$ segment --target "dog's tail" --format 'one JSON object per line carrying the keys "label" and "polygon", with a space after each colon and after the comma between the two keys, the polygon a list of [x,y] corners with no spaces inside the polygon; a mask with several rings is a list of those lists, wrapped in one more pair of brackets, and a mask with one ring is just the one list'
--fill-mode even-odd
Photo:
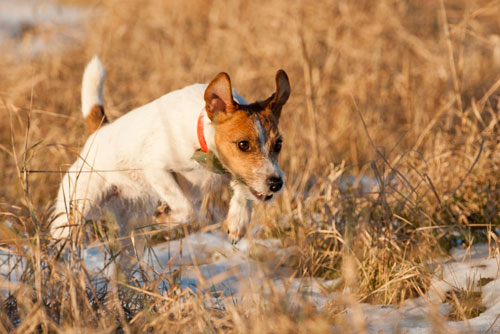
{"label": "dog's tail", "polygon": [[102,95],[106,72],[103,65],[97,56],[94,56],[90,62],[87,65],[84,72],[82,83],[82,90],[81,94],[82,110],[83,116],[85,120],[86,126],[90,133],[94,132],[103,125],[108,123],[108,120],[104,112]]}

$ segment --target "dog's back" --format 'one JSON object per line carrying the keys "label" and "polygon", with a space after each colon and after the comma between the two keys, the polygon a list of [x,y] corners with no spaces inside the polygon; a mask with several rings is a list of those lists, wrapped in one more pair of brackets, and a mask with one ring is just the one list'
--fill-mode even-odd
{"label": "dog's back", "polygon": [[[159,199],[157,192],[148,180],[166,172],[175,171],[181,174],[186,170],[186,178],[191,181],[193,169],[200,170],[200,166],[190,158],[197,143],[193,136],[187,134],[196,134],[196,119],[204,104],[203,93],[207,85],[203,84],[195,84],[169,93],[149,103],[131,111],[110,123],[104,113],[102,93],[106,71],[99,59],[95,56],[85,68],[82,83],[82,113],[90,135],[79,155],[62,180],[55,206],[54,219],[51,226],[51,234],[56,239],[66,238],[70,232],[67,226],[70,220],[80,215],[86,219],[96,219],[101,216],[104,210],[112,211],[121,227],[127,227],[126,221],[133,219],[134,215],[143,215],[142,220],[150,219]],[[198,179],[211,179],[211,174],[205,174],[201,168],[201,173],[194,173]]]}
{"label": "dog's back", "polygon": [[[283,188],[283,173],[277,162],[282,140],[278,128],[278,123],[282,108],[290,94],[289,80],[285,72],[279,69],[276,74],[276,91],[267,99],[248,104],[233,90],[228,73],[219,73],[208,85],[196,84],[171,92],[156,100],[132,111],[109,123],[104,112],[102,93],[106,70],[96,56],[86,67],[82,83],[82,111],[87,127],[91,134],[81,152],[62,180],[55,208],[55,218],[51,227],[52,236],[57,239],[64,238],[69,235],[71,225],[80,226],[80,221],[100,219],[104,210],[112,212],[124,236],[137,222],[147,226],[157,205],[168,204],[170,209],[165,223],[177,225],[194,222],[198,217],[196,208],[200,201],[199,195],[207,193],[212,186],[227,182],[232,177],[231,185],[233,192],[227,217],[230,238],[235,242],[243,236],[250,221],[252,201],[270,201]],[[199,150],[214,156],[224,168],[227,173],[218,174],[201,164],[192,156]]]}

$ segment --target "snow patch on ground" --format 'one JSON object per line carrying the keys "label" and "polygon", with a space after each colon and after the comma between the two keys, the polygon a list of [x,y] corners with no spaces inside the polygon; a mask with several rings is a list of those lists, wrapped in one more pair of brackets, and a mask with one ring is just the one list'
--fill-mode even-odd
{"label": "snow patch on ground", "polygon": [[[407,302],[399,308],[395,306],[387,307],[372,305],[363,305],[363,310],[370,333],[396,333],[398,329],[404,333],[414,334],[433,333],[437,327],[448,333],[497,333],[500,329],[500,257],[498,253],[490,254],[488,245],[480,244],[466,250],[457,248],[452,251],[450,259],[440,264],[441,268],[433,279],[427,296],[414,299]],[[451,310],[450,305],[445,302],[445,293],[454,289],[468,289],[473,288],[482,292],[482,302],[486,310],[477,317],[466,321],[448,321],[446,317]],[[485,278],[492,279],[485,285],[480,287],[480,280]]]}
{"label": "snow patch on ground", "polygon": [[[181,287],[200,292],[219,291],[217,302],[246,304],[256,300],[265,300],[271,290],[286,293],[291,303],[301,303],[304,299],[310,301],[320,310],[328,303],[343,298],[339,292],[331,292],[339,282],[316,279],[302,279],[293,278],[290,266],[299,251],[294,247],[282,248],[279,240],[244,239],[236,245],[232,245],[223,233],[204,233],[198,232],[181,239],[163,243],[155,246],[145,253],[141,263],[142,268],[161,277],[170,277],[174,271],[179,273],[178,278]],[[387,306],[362,304],[357,307],[348,309],[346,317],[353,317],[360,312],[369,333],[403,333],[416,334],[433,333],[437,327],[448,333],[495,333],[500,330],[500,276],[500,254],[490,254],[488,245],[481,244],[467,250],[457,249],[453,250],[449,259],[439,263],[440,268],[433,279],[429,291],[426,296],[410,300],[401,306],[391,305]],[[445,299],[445,293],[452,289],[467,288],[472,286],[481,290],[485,311],[475,318],[467,321],[448,321],[446,316],[451,310]],[[105,248],[101,246],[90,245],[83,252],[84,263],[88,271],[99,277],[113,277],[114,267],[108,265],[110,258]],[[25,262],[15,258],[6,250],[0,250],[0,291],[6,292],[8,282],[16,282]],[[105,284],[101,279],[98,284]],[[479,282],[485,283],[480,287]]]}
{"label": "snow patch on ground", "polygon": [[26,266],[26,262],[24,258],[17,256],[8,249],[0,246],[0,297],[3,289],[11,287],[15,287],[23,271]]}
{"label": "snow patch on ground", "polygon": [[88,10],[80,6],[62,5],[50,0],[0,0],[0,49],[8,50],[8,54],[12,56],[18,55],[27,56],[33,56],[40,52],[56,52],[77,42],[77,40],[83,36],[83,19],[90,14]]}

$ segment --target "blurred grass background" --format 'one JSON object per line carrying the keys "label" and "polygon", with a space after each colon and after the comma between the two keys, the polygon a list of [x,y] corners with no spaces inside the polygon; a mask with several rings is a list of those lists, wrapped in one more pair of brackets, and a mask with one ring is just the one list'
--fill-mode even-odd
{"label": "blurred grass background", "polygon": [[[21,173],[22,166],[35,170],[65,171],[88,136],[80,114],[80,82],[85,64],[95,53],[100,56],[108,71],[104,93],[105,107],[111,120],[170,91],[197,82],[208,82],[221,70],[229,73],[235,88],[249,101],[268,96],[274,89],[274,72],[282,67],[290,77],[292,93],[279,123],[284,139],[280,163],[287,176],[285,193],[269,206],[257,205],[254,221],[262,225],[260,237],[278,237],[285,246],[297,246],[301,256],[291,265],[300,277],[343,278],[341,290],[348,287],[357,302],[396,303],[424,293],[434,269],[427,265],[429,257],[444,253],[453,246],[488,240],[492,247],[498,244],[500,143],[498,117],[500,77],[500,2],[479,0],[449,1],[386,0],[376,1],[163,1],[83,1],[63,0],[61,4],[82,6],[91,13],[83,22],[86,37],[73,39],[61,52],[44,49],[32,57],[23,56],[5,44],[0,56],[0,209],[5,220],[13,221],[18,246],[25,246],[26,235],[40,238],[34,252],[46,253],[47,210],[54,199],[61,175],[57,173]],[[284,319],[277,329],[256,326],[251,317],[263,317],[259,312],[241,321],[239,312],[203,310],[198,301],[191,304],[198,312],[177,314],[175,319],[219,319],[224,325],[206,324],[207,332],[280,332],[301,333],[311,329],[310,317],[327,324],[337,321],[342,308],[334,302],[327,316],[307,310],[307,317],[294,317],[272,302],[273,312]],[[163,314],[160,328],[178,328]],[[57,320],[69,326],[75,320],[71,316]],[[368,190],[360,186],[364,181],[376,185]],[[71,312],[90,307],[83,303]],[[54,319],[47,310],[43,319]],[[101,327],[89,322],[81,326]],[[140,306],[131,317],[143,312]]]}

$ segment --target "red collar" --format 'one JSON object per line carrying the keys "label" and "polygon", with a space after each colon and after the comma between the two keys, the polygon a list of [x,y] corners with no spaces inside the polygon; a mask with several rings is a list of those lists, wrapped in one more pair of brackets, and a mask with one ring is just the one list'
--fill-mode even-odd
{"label": "red collar", "polygon": [[203,132],[204,127],[203,120],[205,113],[205,108],[203,108],[198,118],[197,127],[197,135],[199,143],[201,147],[201,150],[206,153],[210,152],[207,145],[204,135],[204,130]]}

